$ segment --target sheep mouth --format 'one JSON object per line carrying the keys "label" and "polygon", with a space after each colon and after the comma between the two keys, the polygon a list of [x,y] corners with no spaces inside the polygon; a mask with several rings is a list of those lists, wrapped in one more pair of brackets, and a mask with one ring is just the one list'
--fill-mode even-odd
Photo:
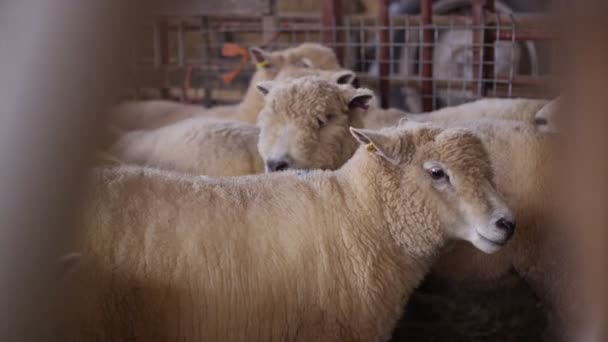
{"label": "sheep mouth", "polygon": [[489,244],[500,246],[502,247],[503,246],[508,242],[508,239],[505,239],[501,241],[493,240],[488,238],[481,234],[482,233],[477,232],[477,234],[481,240]]}

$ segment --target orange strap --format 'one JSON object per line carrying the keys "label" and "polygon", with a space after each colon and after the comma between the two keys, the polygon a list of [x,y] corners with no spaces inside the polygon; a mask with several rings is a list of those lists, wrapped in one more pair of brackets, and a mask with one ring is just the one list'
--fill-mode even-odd
{"label": "orange strap", "polygon": [[[247,50],[239,45],[232,43],[225,43],[222,50],[222,55],[228,57],[241,56],[241,62],[230,72],[221,76],[225,84],[230,84],[236,77],[245,66],[245,65],[249,60],[249,54]],[[281,31],[277,30],[262,46],[265,46],[277,39]],[[265,65],[256,65],[257,68],[263,67]]]}
{"label": "orange strap", "polygon": [[241,56],[241,60],[239,64],[235,69],[228,73],[221,76],[225,84],[230,84],[236,77],[244,67],[249,60],[248,51],[244,48],[236,44],[232,43],[225,43],[222,50],[222,55],[229,57]]}

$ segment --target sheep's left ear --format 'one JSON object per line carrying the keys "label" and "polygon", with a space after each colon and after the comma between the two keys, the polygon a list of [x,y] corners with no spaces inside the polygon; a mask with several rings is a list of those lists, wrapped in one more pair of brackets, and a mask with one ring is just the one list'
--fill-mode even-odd
{"label": "sheep's left ear", "polygon": [[373,99],[374,95],[372,91],[364,88],[360,88],[355,91],[353,95],[352,92],[347,101],[349,110],[358,109],[366,110],[369,109],[369,102]]}
{"label": "sheep's left ear", "polygon": [[350,131],[354,138],[370,152],[375,154],[394,164],[398,164],[400,160],[400,156],[401,144],[400,140],[394,138],[380,131],[350,127]]}
{"label": "sheep's left ear", "polygon": [[272,66],[272,60],[271,53],[259,47],[254,46],[249,48],[250,56],[253,62],[257,69],[263,69],[268,68]]}
{"label": "sheep's left ear", "polygon": [[559,130],[557,126],[556,120],[560,109],[561,101],[559,97],[545,104],[535,115],[534,124],[537,130],[541,132],[552,133],[558,133]]}
{"label": "sheep's left ear", "polygon": [[256,82],[256,87],[264,96],[268,94],[271,90],[273,87],[275,82],[273,81],[262,81],[257,83]]}

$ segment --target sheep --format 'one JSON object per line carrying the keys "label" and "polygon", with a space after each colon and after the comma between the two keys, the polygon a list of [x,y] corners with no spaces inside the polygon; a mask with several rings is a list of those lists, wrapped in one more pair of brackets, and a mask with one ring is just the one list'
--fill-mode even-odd
{"label": "sheep", "polygon": [[269,52],[257,47],[250,47],[250,54],[257,69],[250,82],[250,86],[241,102],[235,105],[218,106],[211,108],[205,108],[194,105],[189,105],[163,100],[127,102],[116,107],[109,113],[109,123],[114,126],[126,131],[145,129],[154,129],[187,118],[195,116],[213,116],[217,117],[235,119],[255,124],[257,115],[263,104],[263,100],[254,86],[257,82],[274,79],[284,67],[292,65],[327,70],[336,70],[340,68],[337,58],[331,49],[315,43],[304,43],[298,46],[279,51]]}
{"label": "sheep", "polygon": [[256,149],[258,139],[259,129],[255,126],[244,122],[200,117],[193,117],[152,131],[135,131],[124,135],[110,148],[110,153],[126,163],[150,166],[198,175],[218,176],[237,176],[264,172],[264,164]]}
{"label": "sheep", "polygon": [[[200,117],[194,117],[154,130],[130,132],[121,137],[110,149],[110,154],[127,163],[151,166],[199,175],[218,176],[235,176],[264,172],[264,163],[257,150],[259,128],[244,122]],[[284,70],[277,76],[279,80],[290,76],[319,75],[314,77],[320,84],[352,84],[356,79],[355,73],[348,70],[335,72],[309,69],[294,68]],[[330,87],[333,91],[332,95],[344,93],[345,96],[352,95],[352,91],[336,87]],[[351,121],[357,127],[362,127],[358,121]],[[368,94],[369,90],[362,90],[358,92]],[[322,101],[314,99],[308,104]],[[348,116],[349,112],[345,111],[344,115]],[[348,139],[354,143],[348,134]]]}
{"label": "sheep", "polygon": [[536,113],[547,105],[549,101],[534,99],[508,99],[488,98],[441,109],[436,111],[418,114],[405,114],[406,119],[411,121],[426,122],[433,122],[447,124],[453,124],[487,118],[523,121],[534,125]]}
{"label": "sheep", "polygon": [[349,134],[348,127],[363,127],[363,117],[373,97],[372,90],[362,88],[356,89],[348,85],[339,85],[313,77],[302,77],[302,78],[279,81],[269,81],[258,83],[257,87],[265,96],[265,104],[259,115],[258,124],[260,131],[258,150],[263,159],[267,171],[280,171],[284,169],[318,169],[335,170],[345,163],[353,154],[357,147],[357,143]]}
{"label": "sheep", "polygon": [[215,341],[380,341],[388,338],[407,298],[429,269],[438,250],[450,239],[465,239],[487,254],[498,251],[514,232],[512,214],[492,185],[492,170],[482,143],[471,132],[461,129],[441,130],[427,124],[416,124],[406,128],[398,127],[377,131],[351,128],[351,133],[361,146],[352,158],[338,171],[318,171],[302,174],[292,171],[279,174],[220,179],[187,176],[144,168],[123,167],[93,171],[79,242],[82,257],[73,288],[65,289],[75,296],[73,303],[82,306],[73,319],[68,319],[63,340]]}
{"label": "sheep", "polygon": [[[380,108],[371,108],[363,118],[363,123],[365,128],[376,129],[398,125],[401,119],[408,117],[409,113],[407,113],[399,109],[395,108],[382,109]],[[371,107],[374,105],[369,105]]]}
{"label": "sheep", "polygon": [[[518,234],[523,237],[513,243],[514,247],[509,248],[515,251],[508,255],[504,253],[488,258],[472,255],[472,249],[456,248],[438,261],[434,275],[451,283],[465,282],[469,285],[482,281],[490,281],[489,287],[499,285],[497,281],[506,275],[514,267],[524,279],[539,291],[550,288],[541,282],[552,277],[537,272],[533,263],[542,260],[534,255],[534,244],[547,242],[545,227],[542,223],[545,211],[544,205],[550,202],[549,186],[545,184],[546,166],[551,164],[551,138],[538,132],[530,119],[519,121],[514,118],[533,118],[535,113],[546,105],[546,101],[518,100],[484,100],[438,111],[444,113],[455,112],[442,123],[447,126],[459,121],[451,118],[460,118],[461,124],[480,131],[482,140],[490,152],[496,175],[498,189],[505,193],[508,202],[515,207],[523,225]],[[327,106],[312,105],[301,100],[311,98],[322,99],[316,92],[329,92],[317,86],[311,86],[309,90],[298,83],[273,87],[274,81],[266,92],[266,106],[260,114],[259,124],[261,128],[258,147],[266,165],[267,172],[289,169],[335,169],[340,167],[342,162],[349,158],[349,141],[341,129],[342,120],[327,120],[323,115],[334,112]],[[515,120],[496,120],[493,116],[511,118]],[[466,112],[461,108],[470,108]],[[548,303],[553,300],[545,298]],[[317,122],[317,118],[324,120]]]}
{"label": "sheep", "polygon": [[[560,325],[574,318],[568,315],[570,302],[564,303],[572,293],[562,253],[566,245],[556,235],[547,218],[553,196],[551,187],[554,135],[539,133],[534,126],[526,122],[490,119],[482,119],[455,124],[447,124],[443,127],[462,127],[472,130],[479,136],[488,152],[494,169],[496,186],[512,209],[518,219],[518,229],[510,244],[500,252],[490,256],[480,255],[474,250],[456,242],[441,255],[434,267],[432,273],[436,279],[454,284],[460,284],[460,288],[474,284],[479,286],[480,282],[491,288],[500,285],[496,283],[514,269],[558,318]],[[406,120],[402,124],[410,124]]]}

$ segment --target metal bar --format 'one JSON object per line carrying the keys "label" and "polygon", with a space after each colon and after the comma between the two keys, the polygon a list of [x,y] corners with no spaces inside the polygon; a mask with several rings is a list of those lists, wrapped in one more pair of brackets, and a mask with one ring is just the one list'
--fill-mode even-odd
{"label": "metal bar", "polygon": [[432,0],[421,0],[420,3],[422,23],[422,47],[421,60],[420,62],[422,66],[421,71],[421,85],[422,103],[423,111],[427,112],[432,110],[434,106],[433,101],[433,63],[432,65],[434,38],[432,24],[433,24],[432,7]]}
{"label": "metal bar", "polygon": [[[160,17],[158,24],[159,36],[160,64],[164,66],[169,65],[169,40],[168,21],[168,17]],[[161,87],[160,90],[162,98],[169,98],[170,96],[169,87]]]}
{"label": "metal bar", "polygon": [[334,13],[333,11],[334,18],[335,42],[334,49],[339,60],[341,65],[345,65],[345,48],[344,43],[345,43],[344,20],[344,13],[342,4],[342,0],[334,0]]}
{"label": "metal bar", "polygon": [[472,0],[472,20],[473,24],[472,39],[472,54],[473,52],[472,67],[473,79],[477,84],[476,92],[478,96],[483,96],[482,72],[483,58],[483,52],[482,48],[483,42],[483,31],[482,27],[483,19],[483,8],[484,0]]}
{"label": "metal bar", "polygon": [[390,100],[390,82],[389,78],[390,68],[390,59],[389,23],[388,0],[380,0],[378,14],[379,34],[378,60],[379,62],[379,82],[380,104],[382,108],[388,108]]}
{"label": "metal bar", "polygon": [[556,39],[556,35],[549,32],[539,32],[527,30],[523,31],[518,31],[514,32],[506,30],[501,30],[497,31],[493,31],[487,32],[491,39],[495,40],[508,41],[518,41],[541,40],[552,40]]}
{"label": "metal bar", "polygon": [[324,0],[323,5],[323,13],[322,17],[323,29],[323,41],[325,44],[334,48],[337,57],[341,64],[344,65],[345,51],[344,45],[345,37],[343,26],[344,18],[344,14],[342,10],[342,4],[341,0]]}
{"label": "metal bar", "polygon": [[324,44],[331,46],[333,45],[333,39],[334,17],[334,0],[323,0],[322,15],[322,35]]}
{"label": "metal bar", "polygon": [[178,65],[182,67],[186,66],[185,65],[185,50],[184,37],[183,22],[180,20],[178,27],[177,35],[178,51]]}
{"label": "metal bar", "polygon": [[[488,16],[485,20],[484,24],[494,24],[498,21],[507,26],[515,22],[521,27],[527,27],[545,31],[548,26],[550,17],[543,15],[524,13],[519,13],[506,15],[498,13],[496,16]],[[287,25],[309,24],[314,25],[322,24],[323,16],[320,19],[317,14],[310,14],[302,13],[291,15],[282,13],[275,16]],[[215,25],[219,27],[227,27],[234,30],[239,28],[235,26],[258,21],[261,16],[226,16],[218,15],[213,17],[216,21]],[[470,25],[472,17],[464,15],[432,15],[432,22],[437,26],[447,26],[451,24],[456,27]],[[395,25],[418,24],[424,23],[421,15],[399,15],[391,17],[391,19]],[[352,22],[359,22],[365,26],[372,26],[376,21],[378,16],[362,15],[353,14],[348,16]],[[185,26],[185,30],[196,30],[199,28],[194,24],[189,24]],[[170,29],[177,30],[177,25],[169,25]]]}
{"label": "metal bar", "polygon": [[[486,25],[483,34],[483,44],[484,42],[482,61],[483,61],[482,70],[481,95],[485,96],[490,86],[491,82],[486,80],[491,80],[494,78],[495,48],[495,41],[491,38],[489,33],[495,30],[493,25]],[[485,0],[485,8],[488,13],[495,14],[495,5],[494,0]]]}

